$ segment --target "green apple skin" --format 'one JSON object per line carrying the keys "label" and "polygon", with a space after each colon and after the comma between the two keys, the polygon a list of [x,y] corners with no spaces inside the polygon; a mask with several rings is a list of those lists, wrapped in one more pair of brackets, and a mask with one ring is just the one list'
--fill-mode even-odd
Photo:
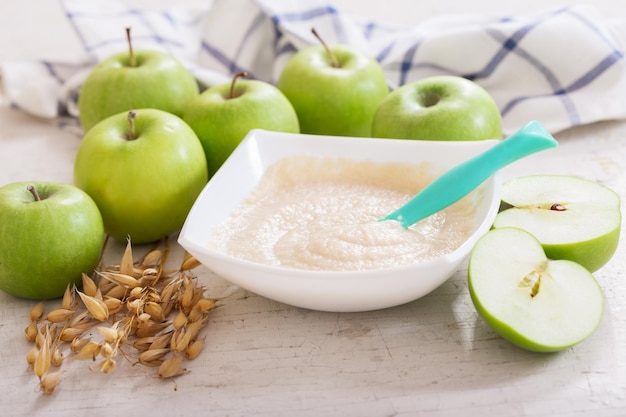
{"label": "green apple skin", "polygon": [[248,133],[252,129],[262,129],[290,133],[300,133],[298,118],[292,105],[282,93],[274,86],[264,81],[254,80],[236,79],[234,93],[232,99],[230,96],[231,82],[209,88],[189,102],[183,116],[185,121],[196,133],[202,144],[207,160],[207,164],[210,175],[214,174]]}
{"label": "green apple skin", "polygon": [[[104,233],[102,217],[95,203],[87,194],[70,184],[50,182],[17,182],[0,187],[0,290],[19,298],[43,300],[61,297],[68,285],[76,284],[78,287],[82,281],[82,273],[90,274],[99,262],[104,242]],[[29,185],[33,185],[41,198],[38,202],[27,188]]]}
{"label": "green apple skin", "polygon": [[123,242],[130,238],[133,243],[141,244],[156,241],[180,229],[191,207],[208,180],[207,166],[201,143],[191,128],[178,116],[156,109],[138,109],[134,120],[135,139],[129,141],[130,131],[127,111],[104,119],[87,132],[80,145],[75,158],[74,169],[74,181],[76,185],[90,195],[101,211],[106,233]]}
{"label": "green apple skin", "polygon": [[335,55],[340,67],[333,67],[328,54],[322,45],[313,45],[299,51],[289,60],[281,73],[276,85],[287,97],[295,109],[299,119],[301,132],[308,134],[363,137],[370,137],[373,117],[379,105],[389,92],[384,73],[376,60],[353,48],[345,45],[334,45],[329,48]]}
{"label": "green apple skin", "polygon": [[[564,175],[530,175],[509,180],[503,184],[502,191],[503,210],[496,216],[493,227],[519,227],[533,234],[541,243],[548,257],[552,259],[566,259],[580,264],[591,272],[595,272],[608,263],[616,251],[619,243],[621,224],[620,197],[613,191],[604,185],[582,178]],[[554,204],[560,204],[561,210],[551,209]]]}
{"label": "green apple skin", "polygon": [[181,117],[188,102],[199,94],[198,83],[192,75],[178,60],[163,52],[147,50],[134,51],[136,66],[129,66],[129,52],[117,53],[97,64],[89,74],[80,91],[78,103],[79,117],[82,128],[86,132],[101,120],[124,111],[141,108],[151,108],[160,109]]}
{"label": "green apple skin", "polygon": [[392,91],[379,106],[373,119],[372,137],[423,140],[460,141],[494,139],[502,139],[502,118],[497,105],[489,93],[477,83],[461,77],[444,75],[428,77],[402,86]]}
{"label": "green apple skin", "polygon": [[[604,307],[604,297],[600,286],[588,270],[575,262],[564,260],[551,260],[547,258],[539,242],[534,236],[521,229],[507,227],[492,230],[479,239],[470,256],[468,271],[468,283],[471,299],[480,317],[495,331],[506,340],[523,349],[536,352],[555,352],[563,350],[582,342],[596,330],[602,318]],[[537,276],[533,273],[541,274],[540,285],[535,285]]]}

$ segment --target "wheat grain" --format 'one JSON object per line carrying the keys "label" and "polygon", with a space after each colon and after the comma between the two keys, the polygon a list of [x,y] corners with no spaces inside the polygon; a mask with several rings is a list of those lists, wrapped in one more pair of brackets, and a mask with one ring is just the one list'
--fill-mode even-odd
{"label": "wheat grain", "polygon": [[101,321],[105,321],[109,318],[109,313],[107,305],[101,300],[93,296],[87,295],[79,291],[77,291],[83,303],[94,319]]}
{"label": "wheat grain", "polygon": [[[118,352],[131,361],[134,357],[143,366],[158,367],[157,376],[162,379],[174,378],[187,372],[182,361],[196,359],[204,347],[205,339],[198,339],[198,335],[207,323],[207,314],[215,308],[215,300],[205,296],[205,289],[189,271],[201,264],[186,251],[179,269],[164,269],[169,253],[169,244],[166,238],[162,243],[163,251],[156,245],[137,261],[133,261],[133,249],[129,239],[119,265],[100,266],[93,276],[82,274],[82,285],[80,290],[74,285],[68,285],[63,295],[61,306],[52,310],[44,318],[45,304],[41,302],[33,306],[29,313],[30,324],[24,329],[25,339],[35,344],[26,354],[26,362],[38,378],[41,393],[52,394],[60,383],[62,372],[50,372],[51,366],[59,367],[69,358],[94,361],[101,357],[98,368],[101,373],[113,373],[117,364],[115,358]],[[65,356],[61,348],[62,343],[69,343],[69,356]],[[91,339],[93,326],[96,330],[97,340]]]}
{"label": "wheat grain", "polygon": [[41,392],[48,395],[53,393],[59,384],[61,380],[62,375],[62,371],[58,371],[47,374],[41,381],[39,385]]}
{"label": "wheat grain", "polygon": [[39,302],[33,307],[31,309],[29,313],[30,320],[33,322],[39,321],[42,318],[44,310],[45,307],[44,302]]}
{"label": "wheat grain", "polygon": [[66,321],[74,315],[75,311],[73,310],[62,308],[58,308],[51,311],[46,315],[46,320],[52,323],[58,323]]}
{"label": "wheat grain", "polygon": [[160,378],[163,379],[172,378],[181,375],[187,371],[181,367],[183,359],[183,356],[179,355],[174,355],[164,360],[162,364],[161,364],[157,373]]}
{"label": "wheat grain", "polygon": [[34,342],[36,339],[39,332],[38,326],[36,321],[32,321],[25,329],[24,331],[25,339],[29,342]]}
{"label": "wheat grain", "polygon": [[98,287],[92,279],[87,274],[83,273],[82,274],[82,290],[86,295],[94,297],[97,293],[98,289]]}
{"label": "wheat grain", "polygon": [[190,360],[192,360],[199,356],[203,348],[205,343],[205,339],[204,338],[193,341],[185,350],[185,357]]}

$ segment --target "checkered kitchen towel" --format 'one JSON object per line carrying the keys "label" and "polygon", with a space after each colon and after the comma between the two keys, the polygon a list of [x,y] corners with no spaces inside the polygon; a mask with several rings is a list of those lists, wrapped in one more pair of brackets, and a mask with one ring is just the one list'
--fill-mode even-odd
{"label": "checkered kitchen towel", "polygon": [[455,74],[474,80],[490,92],[501,109],[506,135],[533,119],[541,121],[553,133],[569,127],[592,122],[626,117],[626,64],[623,51],[626,40],[626,21],[604,21],[593,7],[571,6],[524,16],[453,15],[429,19],[408,27],[395,25],[342,13],[329,2],[321,0],[214,0],[201,9],[174,8],[161,12],[134,9],[117,0],[63,0],[68,21],[85,47],[85,58],[77,63],[47,61],[5,62],[0,67],[4,94],[12,106],[41,117],[52,118],[62,115],[76,115],[76,102],[82,81],[93,65],[114,52],[126,49],[125,27],[132,27],[135,47],[161,49],[173,54],[191,69],[201,83],[207,86],[228,81],[235,72],[245,70],[254,78],[275,82],[287,60],[297,50],[316,41],[309,31],[314,26],[329,43],[341,42],[354,45],[377,59],[383,67],[390,85],[394,87],[434,74]]}

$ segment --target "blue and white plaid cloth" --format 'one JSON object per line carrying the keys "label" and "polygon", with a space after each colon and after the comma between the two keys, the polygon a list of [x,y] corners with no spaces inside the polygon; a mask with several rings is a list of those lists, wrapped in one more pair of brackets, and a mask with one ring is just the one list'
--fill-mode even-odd
{"label": "blue and white plaid cloth", "polygon": [[205,8],[195,9],[174,8],[161,12],[134,9],[117,0],[63,0],[68,21],[85,47],[85,56],[76,62],[37,61],[0,63],[3,92],[11,105],[24,111],[45,118],[76,114],[76,102],[82,81],[94,64],[115,52],[127,50],[124,27],[132,27],[135,48],[150,48],[164,50],[179,58],[205,86],[228,82],[234,73],[245,70],[254,78],[275,82],[286,62],[294,52],[306,45],[317,42],[309,30],[314,26],[329,43],[347,43],[356,46],[379,61],[392,87],[437,74],[455,74],[474,80],[489,91],[501,109],[506,135],[534,119],[539,120],[553,133],[573,126],[604,120],[626,118],[626,65],[622,42],[626,42],[626,21],[605,21],[594,8],[589,6],[573,6],[522,16],[453,15],[425,20],[413,26],[404,27],[342,13],[329,2],[318,0],[208,0]]}

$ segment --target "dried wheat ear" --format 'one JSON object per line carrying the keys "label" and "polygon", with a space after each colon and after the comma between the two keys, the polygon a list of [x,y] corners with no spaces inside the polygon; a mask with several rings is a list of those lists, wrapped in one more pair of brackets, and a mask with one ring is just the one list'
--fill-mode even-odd
{"label": "dried wheat ear", "polygon": [[209,312],[215,308],[216,300],[205,295],[205,290],[191,270],[201,264],[186,252],[179,268],[167,271],[166,263],[170,250],[167,238],[154,246],[141,258],[134,260],[132,246],[129,239],[119,264],[99,267],[91,276],[83,274],[81,288],[68,286],[59,306],[45,314],[44,302],[37,303],[29,312],[30,323],[25,329],[25,338],[34,345],[26,355],[28,366],[38,378],[40,392],[51,395],[62,380],[61,364],[70,358],[98,362],[97,369],[105,374],[115,371],[118,355],[133,365],[138,364],[158,368],[156,373],[160,379],[174,378],[187,372],[183,362],[197,358],[205,343],[200,334],[206,326]]}

